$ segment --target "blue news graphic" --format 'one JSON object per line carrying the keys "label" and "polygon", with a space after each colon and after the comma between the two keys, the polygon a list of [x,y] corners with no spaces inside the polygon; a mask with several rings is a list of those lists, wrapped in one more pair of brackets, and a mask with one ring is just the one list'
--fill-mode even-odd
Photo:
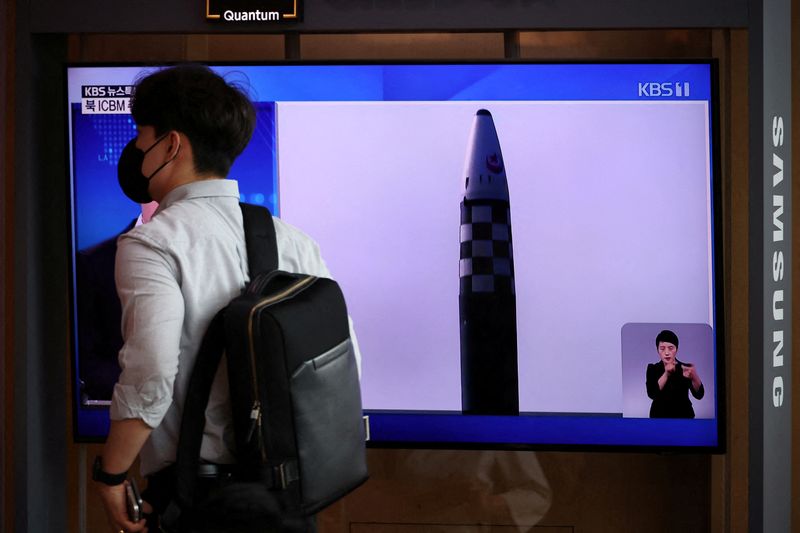
{"label": "blue news graphic", "polygon": [[[136,135],[136,126],[129,114],[81,114],[81,104],[72,103],[72,145],[74,188],[75,247],[80,251],[117,235],[140,215],[140,207],[125,196],[120,189],[117,178],[117,162],[123,149]],[[234,163],[227,178],[238,180],[241,201],[266,206],[277,216],[277,167],[274,102],[256,102],[257,120],[256,127],[250,144]]]}
{"label": "blue news graphic", "polygon": [[225,67],[214,68],[220,73],[242,81],[252,90],[253,99],[286,102],[309,101],[392,101],[541,100],[549,101],[572,100],[636,100],[643,99],[676,100],[707,100],[711,99],[710,64],[470,64],[441,66],[431,65],[277,65]]}

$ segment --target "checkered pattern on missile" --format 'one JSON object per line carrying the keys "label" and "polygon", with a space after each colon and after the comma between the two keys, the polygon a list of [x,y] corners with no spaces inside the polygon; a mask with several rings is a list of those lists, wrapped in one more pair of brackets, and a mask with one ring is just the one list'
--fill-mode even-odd
{"label": "checkered pattern on missile", "polygon": [[500,201],[468,201],[461,204],[460,247],[460,294],[475,293],[507,293],[514,294],[514,275],[509,203]]}

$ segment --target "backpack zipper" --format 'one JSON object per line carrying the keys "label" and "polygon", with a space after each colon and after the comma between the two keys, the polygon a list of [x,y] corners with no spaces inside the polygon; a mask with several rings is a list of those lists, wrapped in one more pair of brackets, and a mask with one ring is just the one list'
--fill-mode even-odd
{"label": "backpack zipper", "polygon": [[311,276],[300,279],[282,291],[274,295],[260,301],[251,309],[248,324],[249,347],[251,368],[251,383],[254,403],[251,409],[250,418],[250,425],[246,441],[250,443],[257,429],[259,450],[261,451],[262,460],[266,460],[263,442],[263,435],[261,431],[262,419],[262,409],[258,394],[256,359],[255,352],[253,330],[253,325],[256,313],[265,307],[288,297],[292,296],[314,282],[318,278]]}

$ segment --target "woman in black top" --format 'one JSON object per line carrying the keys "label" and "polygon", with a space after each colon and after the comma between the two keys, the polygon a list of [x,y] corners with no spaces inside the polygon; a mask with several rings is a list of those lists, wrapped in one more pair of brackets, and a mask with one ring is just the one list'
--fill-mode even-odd
{"label": "woman in black top", "polygon": [[677,354],[679,341],[677,335],[669,330],[662,330],[656,338],[656,346],[661,360],[657,363],[648,365],[646,373],[646,384],[648,396],[653,400],[650,411],[650,418],[694,418],[695,414],[690,400],[688,396],[689,391],[698,400],[704,396],[704,386],[693,364],[677,361]]}

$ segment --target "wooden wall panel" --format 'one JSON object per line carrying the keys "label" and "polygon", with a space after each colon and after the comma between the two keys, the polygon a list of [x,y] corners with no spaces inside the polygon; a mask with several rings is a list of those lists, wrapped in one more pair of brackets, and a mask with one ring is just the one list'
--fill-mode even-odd
{"label": "wooden wall panel", "polygon": [[730,136],[730,149],[724,158],[729,164],[726,195],[730,203],[725,218],[725,240],[728,250],[725,255],[727,279],[726,288],[727,335],[726,374],[727,379],[728,447],[727,459],[730,463],[726,482],[729,493],[728,523],[730,532],[747,532],[748,506],[748,389],[749,320],[748,291],[749,270],[748,265],[748,177],[749,159],[748,154],[749,132],[748,107],[748,40],[746,30],[731,31],[731,53],[728,80],[730,91],[730,99],[727,105],[730,111],[730,123],[723,132]]}
{"label": "wooden wall panel", "polygon": [[747,532],[748,434],[748,318],[748,159],[748,55],[747,34],[745,30],[720,30],[714,37],[714,55],[720,59],[720,128],[722,189],[723,251],[726,340],[725,366],[727,418],[726,438],[727,442],[727,453],[712,460],[712,477],[713,531]]}
{"label": "wooden wall panel", "polygon": [[520,57],[534,59],[635,59],[708,57],[711,52],[711,32],[707,30],[598,30],[590,31],[520,32]]}
{"label": "wooden wall panel", "polygon": [[321,59],[384,59],[388,60],[399,59],[493,59],[502,58],[504,53],[503,35],[499,33],[419,33],[415,34],[379,34],[301,35],[301,57],[308,60]]}
{"label": "wooden wall panel", "polygon": [[348,533],[354,524],[363,524],[422,526],[450,529],[481,524],[491,528],[506,526],[521,526],[527,529],[536,526],[551,506],[552,492],[536,454],[531,452],[503,452],[470,450],[368,450],[370,478],[366,484],[347,497],[319,515],[320,533]]}
{"label": "wooden wall panel", "polygon": [[186,59],[194,61],[272,61],[284,59],[284,37],[280,35],[189,35],[187,39]]}
{"label": "wooden wall panel", "polygon": [[156,63],[191,61],[213,62],[236,61],[249,62],[280,60],[284,58],[284,35],[182,35],[154,34],[150,35],[124,34],[89,34],[85,35],[71,35],[69,41],[69,59],[74,62],[123,62]]}
{"label": "wooden wall panel", "polygon": [[707,532],[710,527],[709,457],[700,455],[667,455],[641,454],[415,450],[370,450],[369,461],[371,477],[367,484],[321,514],[319,518],[320,533],[347,533],[356,525],[370,524],[385,527],[388,523],[412,526],[428,525],[427,531],[459,531],[482,526],[482,531],[560,531],[601,533],[636,532]]}
{"label": "wooden wall panel", "polygon": [[70,60],[81,62],[148,62],[155,63],[187,60],[187,39],[186,35],[158,34],[139,35],[133,34],[86,34],[78,36],[72,36],[69,43],[70,47],[69,54]]}

